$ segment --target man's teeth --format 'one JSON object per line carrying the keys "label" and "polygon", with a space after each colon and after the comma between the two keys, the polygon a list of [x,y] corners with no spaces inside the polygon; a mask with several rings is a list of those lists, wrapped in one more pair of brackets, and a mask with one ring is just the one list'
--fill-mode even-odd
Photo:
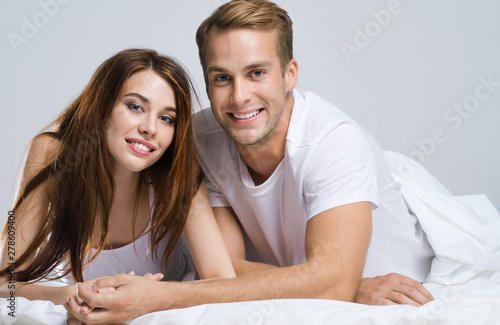
{"label": "man's teeth", "polygon": [[260,110],[257,110],[247,114],[241,114],[243,115],[233,113],[232,115],[236,118],[239,119],[247,119],[252,117],[260,113]]}
{"label": "man's teeth", "polygon": [[143,151],[150,152],[152,151],[152,149],[142,144],[136,142],[130,141],[128,142],[133,145],[137,148]]}

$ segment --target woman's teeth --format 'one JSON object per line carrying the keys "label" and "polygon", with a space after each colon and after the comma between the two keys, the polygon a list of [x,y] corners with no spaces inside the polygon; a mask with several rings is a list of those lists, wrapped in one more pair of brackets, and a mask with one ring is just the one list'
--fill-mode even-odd
{"label": "woman's teeth", "polygon": [[152,149],[144,145],[137,142],[129,141],[128,142],[133,145],[137,148],[143,151],[150,152],[152,151]]}

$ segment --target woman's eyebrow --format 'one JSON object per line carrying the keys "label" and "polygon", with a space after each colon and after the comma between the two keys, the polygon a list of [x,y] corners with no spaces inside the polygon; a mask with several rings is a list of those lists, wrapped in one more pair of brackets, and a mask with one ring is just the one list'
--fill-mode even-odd
{"label": "woman's eyebrow", "polygon": [[[128,93],[122,96],[123,97],[136,97],[140,99],[142,101],[147,104],[149,103],[149,100],[145,97],[137,93]],[[177,108],[170,106],[166,106],[168,107],[163,108],[164,110],[171,111],[177,113]]]}
{"label": "woman's eyebrow", "polygon": [[136,97],[140,99],[142,101],[146,103],[149,103],[149,100],[145,97],[137,93],[129,93],[122,96],[123,97]]}

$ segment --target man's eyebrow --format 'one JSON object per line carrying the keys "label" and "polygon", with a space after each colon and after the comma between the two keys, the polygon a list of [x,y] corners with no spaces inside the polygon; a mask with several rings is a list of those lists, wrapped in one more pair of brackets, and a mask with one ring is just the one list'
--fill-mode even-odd
{"label": "man's eyebrow", "polygon": [[244,70],[249,71],[249,70],[253,70],[261,68],[267,68],[272,67],[272,63],[270,61],[266,60],[258,62],[246,66]]}
{"label": "man's eyebrow", "polygon": [[[256,62],[246,66],[243,71],[248,71],[261,68],[267,68],[272,67],[272,63],[271,62],[267,60],[263,60],[263,61]],[[214,66],[210,66],[206,69],[208,73],[213,72],[218,72],[225,73],[228,71],[227,70],[219,66],[215,65]]]}
{"label": "man's eyebrow", "polygon": [[207,68],[207,72],[225,72],[227,71],[223,68],[219,66],[211,66]]}
{"label": "man's eyebrow", "polygon": [[[149,100],[145,97],[137,93],[128,93],[122,96],[123,97],[136,97],[138,98],[145,103],[149,103]],[[171,111],[175,113],[177,113],[177,108],[170,106],[166,106],[168,107],[163,108],[164,110]]]}

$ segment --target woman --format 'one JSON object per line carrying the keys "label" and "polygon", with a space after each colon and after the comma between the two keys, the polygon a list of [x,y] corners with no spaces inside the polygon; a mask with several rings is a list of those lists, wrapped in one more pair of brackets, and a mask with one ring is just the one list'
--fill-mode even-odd
{"label": "woman", "polygon": [[[21,181],[21,190],[3,233],[1,269],[2,296],[7,297],[10,291],[7,287],[10,271],[7,251],[15,244],[16,295],[32,299],[50,300],[59,305],[76,292],[74,281],[92,283],[94,278],[110,274],[133,271],[137,274],[164,273],[170,278],[179,280],[183,271],[178,265],[183,256],[181,238],[183,232],[200,277],[205,278],[235,276],[230,259],[210,207],[199,167],[193,152],[191,83],[185,71],[171,58],[159,55],[153,50],[132,49],[119,52],[100,66],[83,92],[53,123],[54,131],[41,133],[33,140],[29,149]],[[34,283],[42,279],[70,278],[74,280],[61,287],[40,286]]]}

